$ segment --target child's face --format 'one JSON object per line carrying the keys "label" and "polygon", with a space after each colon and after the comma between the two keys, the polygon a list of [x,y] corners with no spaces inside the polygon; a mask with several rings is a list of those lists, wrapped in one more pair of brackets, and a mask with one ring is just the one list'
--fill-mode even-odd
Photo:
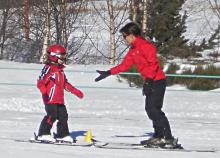
{"label": "child's face", "polygon": [[61,65],[65,64],[64,63],[64,61],[60,59],[58,59],[58,63]]}

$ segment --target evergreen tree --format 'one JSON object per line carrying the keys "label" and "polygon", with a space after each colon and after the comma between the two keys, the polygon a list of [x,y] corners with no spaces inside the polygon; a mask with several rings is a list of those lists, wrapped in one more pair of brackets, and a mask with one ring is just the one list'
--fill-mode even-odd
{"label": "evergreen tree", "polygon": [[[148,16],[147,20],[148,26],[147,31],[147,35],[155,44],[158,48],[159,52],[160,53],[164,55],[170,55],[168,54],[176,55],[173,52],[179,48],[184,48],[187,41],[182,34],[187,31],[186,30],[185,21],[187,17],[186,12],[182,15],[180,13],[181,8],[184,3],[187,0],[149,0],[148,3]],[[143,10],[139,7],[137,19],[137,22],[141,25],[142,21]],[[141,6],[141,1],[137,1],[137,6]]]}
{"label": "evergreen tree", "polygon": [[196,41],[193,42],[194,44],[191,43],[191,48],[196,49],[196,51],[202,51],[206,49],[213,49],[215,47],[219,47],[220,45],[220,24],[216,29],[215,31],[207,41],[204,37],[203,39],[200,44],[201,45],[196,45],[196,43],[195,45]]}
{"label": "evergreen tree", "polygon": [[161,54],[168,55],[173,49],[180,48],[186,44],[187,40],[185,40],[183,35],[182,34],[187,31],[186,30],[185,21],[187,17],[186,12],[185,12],[183,16],[180,13],[181,8],[185,1],[185,0],[151,0],[150,4],[148,22],[149,33],[149,37],[153,40],[158,47]]}
{"label": "evergreen tree", "polygon": [[216,29],[215,31],[208,41],[208,44],[209,48],[214,48],[215,46],[219,46],[220,44],[220,24]]}

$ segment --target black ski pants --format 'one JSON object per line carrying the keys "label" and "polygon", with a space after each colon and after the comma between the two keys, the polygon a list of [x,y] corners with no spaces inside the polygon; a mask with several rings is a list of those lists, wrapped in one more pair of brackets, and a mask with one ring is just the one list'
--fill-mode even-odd
{"label": "black ski pants", "polygon": [[172,135],[169,122],[165,114],[162,110],[163,103],[165,91],[166,89],[166,80],[164,79],[162,80],[154,81],[153,84],[152,88],[152,92],[150,95],[146,95],[145,106],[145,110],[148,116],[152,121],[154,130],[154,137],[156,137],[170,139],[172,138]]}
{"label": "black ski pants", "polygon": [[68,115],[67,110],[65,105],[61,104],[49,104],[45,105],[46,115],[41,122],[38,134],[39,136],[43,135],[47,135],[51,134],[50,131],[52,127],[54,122],[57,120],[58,120],[57,125],[57,137],[59,137],[61,138],[66,136],[70,134],[69,132],[68,123]]}

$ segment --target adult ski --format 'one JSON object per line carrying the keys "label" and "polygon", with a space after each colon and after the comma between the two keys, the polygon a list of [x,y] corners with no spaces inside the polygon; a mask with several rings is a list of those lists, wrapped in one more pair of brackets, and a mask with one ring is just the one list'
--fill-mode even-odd
{"label": "adult ski", "polygon": [[94,146],[98,148],[107,149],[116,149],[133,150],[142,150],[159,151],[169,151],[186,152],[208,152],[213,153],[219,151],[215,149],[187,149],[181,148],[183,149],[175,148],[177,149],[167,148],[162,148],[148,147],[140,144],[124,143],[104,142],[106,143],[102,142],[97,142],[93,144],[95,145]]}

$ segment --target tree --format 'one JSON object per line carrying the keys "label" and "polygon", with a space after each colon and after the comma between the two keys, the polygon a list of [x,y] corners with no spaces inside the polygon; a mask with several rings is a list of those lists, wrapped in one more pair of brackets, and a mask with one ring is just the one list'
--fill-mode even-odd
{"label": "tree", "polygon": [[3,59],[4,45],[5,47],[6,37],[6,30],[8,18],[9,10],[9,8],[5,9],[4,8],[2,12],[3,12],[2,16],[3,14],[2,20],[3,18],[0,30],[0,50],[1,48],[0,53],[0,59]]}
{"label": "tree", "polygon": [[[131,17],[135,16],[136,21],[140,24],[142,29],[142,33],[144,37],[149,37],[155,44],[158,48],[160,54],[169,55],[170,52],[174,52],[172,50],[180,47],[185,46],[185,45],[187,41],[184,37],[183,34],[186,30],[185,21],[187,17],[186,12],[182,15],[180,13],[181,8],[185,1],[186,0],[170,0],[169,2],[162,0],[139,0],[134,2],[132,1],[131,5],[139,6],[140,7],[134,9],[131,11],[132,15]],[[137,11],[136,12],[135,14],[133,10]],[[133,8],[135,7],[130,7]]]}
{"label": "tree", "polygon": [[138,6],[139,2],[136,0],[130,0],[130,17],[131,15],[130,19],[134,22],[138,21],[137,20],[137,11],[139,7]]}
{"label": "tree", "polygon": [[147,15],[148,8],[148,0],[143,0],[142,3],[143,10],[142,25],[142,30],[144,37],[147,33],[147,22],[148,16],[147,18],[148,14]]}
{"label": "tree", "polygon": [[208,0],[209,3],[212,9],[215,13],[218,18],[220,19],[220,1],[218,0]]}
{"label": "tree", "polygon": [[[15,47],[16,43],[15,37],[18,38],[17,35],[20,30],[19,29],[20,26],[19,25],[17,22],[20,17],[17,17],[17,15],[19,11],[16,9],[11,9],[9,5],[7,4],[4,5],[6,6],[1,6],[5,8],[1,10],[0,11],[0,48],[0,59],[7,59],[11,60],[11,57],[15,56],[13,51],[9,51],[8,53],[8,49],[11,49],[11,47]],[[15,24],[15,23],[17,23],[16,27]],[[16,18],[17,20],[17,21],[15,20]]]}
{"label": "tree", "polygon": [[29,0],[23,0],[23,7],[24,5],[23,9],[24,21],[24,28],[25,36],[26,40],[29,40],[30,27],[29,16]]}
{"label": "tree", "polygon": [[[106,32],[110,33],[109,34],[108,36],[110,40],[107,40],[111,42],[105,44],[103,43],[107,41],[102,40],[101,40],[103,47],[99,48],[98,48],[95,43],[94,46],[98,52],[108,60],[110,64],[115,64],[118,58],[119,59],[124,52],[124,48],[118,48],[120,47],[121,39],[119,35],[117,33],[120,28],[128,18],[127,14],[126,14],[128,10],[128,0],[123,1],[117,0],[106,0],[104,1],[99,3],[91,2],[95,11],[103,23],[104,24],[97,24],[99,28],[99,38],[102,39],[106,38]],[[106,55],[105,51],[109,51],[109,55]],[[117,52],[121,52],[117,54],[116,55]],[[92,42],[94,43],[95,42],[91,41]]]}
{"label": "tree", "polygon": [[151,0],[149,5],[151,6],[149,10],[148,31],[150,39],[152,39],[158,47],[160,53],[165,55],[169,55],[169,52],[176,48],[180,48],[185,45],[187,41],[183,35],[183,33],[187,31],[186,30],[185,21],[187,17],[186,12],[182,15],[180,13],[181,8],[185,1],[186,0],[170,0],[168,4],[165,0]]}
{"label": "tree", "polygon": [[44,28],[46,33],[45,34],[43,41],[42,51],[41,54],[40,59],[40,63],[44,63],[47,59],[46,56],[47,58],[47,49],[49,45],[51,35],[50,34],[50,28],[51,24],[50,26],[51,14],[51,0],[47,0],[47,6],[46,13],[45,28]]}
{"label": "tree", "polygon": [[215,48],[213,47],[218,46],[219,48],[220,44],[220,24],[215,30],[211,37],[209,38],[208,43],[209,48]]}
{"label": "tree", "polygon": [[130,0],[130,19],[134,22],[135,22],[139,23],[141,27],[142,33],[143,36],[146,37],[147,29],[148,12],[149,8],[149,0]]}
{"label": "tree", "polygon": [[[220,22],[218,23],[218,27],[217,27],[212,35],[208,41],[208,43],[209,47],[213,47],[212,48],[216,46],[219,48],[220,46]],[[209,4],[210,4],[213,11],[218,18],[219,20],[220,21],[220,2],[217,0],[212,0],[214,1],[209,0]]]}
{"label": "tree", "polygon": [[[1,4],[0,17],[0,57],[6,59],[15,61],[26,62],[39,62],[40,57],[43,57],[49,44],[58,43],[62,44],[66,46],[68,50],[68,57],[74,56],[73,51],[79,53],[83,54],[83,50],[79,50],[85,40],[85,35],[79,36],[77,33],[81,31],[79,19],[81,20],[83,16],[83,13],[79,13],[81,12],[85,2],[84,1],[66,0],[40,0],[36,1],[32,0],[21,0],[17,1],[13,0],[13,5],[6,0],[3,7]],[[43,62],[43,58],[41,58],[41,62]]]}
{"label": "tree", "polygon": [[[220,1],[218,0],[207,0],[206,2],[205,0],[201,6],[200,10],[196,10],[196,12],[199,15],[203,14],[200,20],[203,19],[204,22],[197,27],[201,29],[199,29],[198,30],[198,36],[201,36],[203,33],[203,40],[202,38],[199,42],[195,40],[190,43],[190,47],[196,51],[200,51],[199,52],[206,50],[204,49],[213,49],[213,52],[209,55],[212,56],[217,56],[220,46]],[[196,8],[195,6],[197,6],[199,2],[198,2],[194,4],[193,3],[193,8],[197,9]],[[189,20],[192,21],[199,20],[196,18],[193,19],[193,18]],[[195,13],[195,11],[191,10],[190,9],[191,13],[189,14]],[[205,32],[209,29],[209,33]],[[205,26],[203,27],[201,28],[201,26]],[[194,16],[197,17],[199,16]],[[200,38],[202,37],[197,37]]]}

